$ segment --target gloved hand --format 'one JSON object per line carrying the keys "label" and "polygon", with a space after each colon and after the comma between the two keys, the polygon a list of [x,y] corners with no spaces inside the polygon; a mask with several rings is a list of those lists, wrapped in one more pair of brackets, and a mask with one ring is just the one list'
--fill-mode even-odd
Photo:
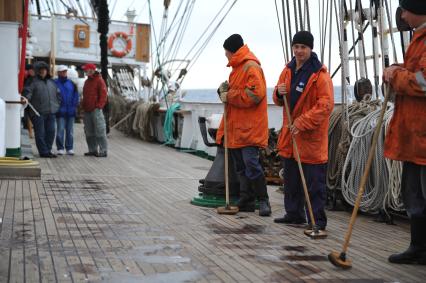
{"label": "gloved hand", "polygon": [[228,102],[227,101],[227,98],[228,92],[221,92],[219,96],[221,101],[224,103]]}
{"label": "gloved hand", "polygon": [[225,81],[221,83],[218,90],[219,93],[226,92],[228,92],[229,88],[229,84],[228,81]]}

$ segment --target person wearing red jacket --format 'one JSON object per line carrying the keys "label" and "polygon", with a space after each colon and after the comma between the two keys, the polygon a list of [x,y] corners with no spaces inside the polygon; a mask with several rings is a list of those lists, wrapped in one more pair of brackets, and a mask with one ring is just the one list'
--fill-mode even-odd
{"label": "person wearing red jacket", "polygon": [[411,228],[411,242],[408,250],[399,254],[394,254],[389,257],[390,263],[405,264],[421,264],[426,265],[426,43],[426,1],[410,0],[400,0],[402,11],[401,17],[411,28],[415,29],[411,42],[406,52],[403,64],[390,66],[383,71],[383,79],[390,84],[396,94],[394,112],[385,137],[385,157],[394,160],[398,160],[403,162],[401,185],[403,202],[410,220]]}
{"label": "person wearing red jacket", "polygon": [[284,205],[286,216],[274,219],[275,223],[296,224],[306,223],[305,200],[302,184],[292,140],[292,135],[297,144],[311,202],[315,221],[320,230],[326,230],[327,220],[324,208],[326,201],[326,175],[328,156],[328,136],[329,118],[334,106],[333,85],[325,66],[319,61],[317,55],[312,51],[314,42],[312,34],[307,31],[299,31],[294,36],[292,42],[293,58],[285,67],[274,90],[273,97],[274,103],[279,106],[283,106],[285,98],[289,106],[293,123],[291,127],[286,115],[284,106],[283,125],[278,140],[277,150],[283,160],[284,174]]}
{"label": "person wearing red jacket", "polygon": [[[271,210],[268,198],[265,176],[259,158],[259,149],[267,147],[268,139],[268,128],[266,84],[260,62],[244,43],[243,38],[238,34],[232,34],[224,43],[225,55],[229,61],[227,66],[232,68],[229,78],[229,82],[222,83],[218,90],[220,98],[225,105],[225,110],[227,114],[227,143],[240,183],[240,198],[237,205],[240,211],[255,212],[255,194],[259,200],[259,216],[270,216]],[[222,120],[216,136],[218,145],[223,143],[224,129],[224,121]]]}
{"label": "person wearing red jacket", "polygon": [[84,84],[83,91],[82,108],[84,111],[84,128],[89,152],[83,154],[86,156],[107,157],[107,148],[106,125],[102,110],[106,104],[107,98],[107,87],[102,77],[96,70],[96,66],[93,64],[86,64],[81,67],[86,73],[88,77]]}

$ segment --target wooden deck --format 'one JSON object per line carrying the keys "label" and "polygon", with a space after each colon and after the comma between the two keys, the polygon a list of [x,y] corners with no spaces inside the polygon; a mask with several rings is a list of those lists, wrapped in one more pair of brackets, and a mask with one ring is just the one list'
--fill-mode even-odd
{"label": "wooden deck", "polygon": [[42,180],[0,179],[0,217],[4,219],[0,229],[0,282],[185,282],[189,281],[206,282],[425,282],[426,268],[419,266],[392,265],[387,262],[388,254],[405,249],[409,241],[408,225],[404,222],[394,226],[375,223],[370,217],[359,217],[348,254],[353,261],[353,268],[344,272],[329,264],[326,255],[331,251],[340,249],[350,214],[346,212],[329,212],[329,237],[324,240],[312,240],[303,235],[303,229],[273,223],[273,218],[283,215],[282,194],[276,192],[276,187],[268,187],[272,201],[273,217],[263,218],[253,213],[240,213],[236,216],[219,216],[215,210],[193,206],[188,201],[197,194],[198,179],[203,178],[211,165],[210,161],[155,144],[144,143],[136,139],[128,138],[114,131],[109,138],[109,158],[83,157],[86,147],[81,126],[76,125],[76,156],[42,160]]}

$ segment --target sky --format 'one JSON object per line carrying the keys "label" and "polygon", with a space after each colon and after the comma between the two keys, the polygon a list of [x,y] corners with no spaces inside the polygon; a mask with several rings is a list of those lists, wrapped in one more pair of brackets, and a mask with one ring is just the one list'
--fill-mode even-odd
{"label": "sky", "polygon": [[[245,42],[260,61],[265,74],[267,87],[274,87],[282,70],[286,64],[283,54],[275,3],[278,3],[278,10],[282,21],[281,0],[237,0],[235,5],[217,30],[199,58],[186,75],[182,88],[193,89],[217,88],[219,84],[228,78],[231,69],[226,66],[228,61],[224,54],[223,43],[226,38],[235,33],[241,34]],[[171,23],[180,3],[194,3],[194,8],[188,23],[188,27],[184,36],[180,50],[174,58],[183,59],[204,32],[209,23],[224,4],[228,2],[227,7],[236,0],[171,0],[168,12],[168,23]],[[164,10],[164,0],[108,0],[111,19],[126,21],[126,9],[134,9],[137,15],[134,21],[140,23],[149,23],[149,2],[151,9],[154,28],[158,39]],[[314,50],[320,56],[320,40],[321,36],[320,25],[330,18],[325,10],[325,3],[329,3],[329,0],[308,0],[311,22],[311,31],[315,37]],[[331,39],[327,36],[323,63],[333,72],[340,63],[339,44],[335,14],[331,20],[332,26]],[[364,35],[366,40],[365,48],[367,55],[373,55],[371,31],[370,27]],[[349,48],[357,36],[357,32],[350,23],[348,26]],[[368,77],[373,81],[373,60],[369,60],[366,70]],[[62,0],[54,2],[60,8],[62,3],[81,3],[84,7],[84,1],[76,0]],[[351,60],[349,71],[353,83],[355,79],[355,62]],[[392,56],[391,63],[402,60],[400,47],[397,47],[397,57]],[[390,10],[394,11],[398,5],[398,0],[388,0]],[[341,85],[340,72],[332,79],[335,85]],[[368,7],[370,0],[360,0],[364,8]],[[152,49],[155,49],[154,33],[151,33]],[[348,10],[350,3],[355,6],[355,0],[346,0]],[[151,62],[148,66],[148,75],[152,73]],[[399,34],[395,34],[395,41],[398,46]],[[293,0],[286,0],[292,9]],[[87,5],[83,10],[90,11]],[[171,42],[172,38],[168,37],[167,42]],[[335,3],[339,3],[343,0],[335,0]],[[294,22],[293,23],[293,34],[295,33]]]}
{"label": "sky", "polygon": [[[235,32],[241,34],[245,42],[261,62],[265,75],[268,87],[274,87],[285,64],[283,56],[274,2],[273,0],[238,0],[213,37],[196,63],[189,71],[182,86],[189,89],[200,88],[216,88],[222,82],[228,78],[231,69],[227,67],[227,60],[224,54],[223,43],[226,38]],[[202,33],[206,26],[226,0],[197,0],[182,45],[183,54],[190,50],[191,46]],[[118,0],[113,13],[113,18],[124,20],[123,16],[129,5],[138,12],[143,8],[142,13],[136,18],[136,22],[148,22],[148,10],[145,4],[146,1]],[[159,19],[155,26],[157,34],[160,28],[163,6],[163,0],[151,0],[153,17]],[[172,0],[168,17],[172,19],[173,13],[180,1]],[[115,1],[111,0],[110,9],[111,11]]]}

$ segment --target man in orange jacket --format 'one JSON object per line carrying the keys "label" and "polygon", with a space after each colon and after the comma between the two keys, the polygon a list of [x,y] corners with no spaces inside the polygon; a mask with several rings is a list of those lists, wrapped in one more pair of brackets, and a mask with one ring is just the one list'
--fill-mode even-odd
{"label": "man in orange jacket", "polygon": [[296,224],[302,224],[306,222],[305,209],[305,201],[301,179],[293,147],[292,136],[296,140],[312,206],[316,224],[320,230],[325,230],[327,222],[324,208],[326,200],[326,173],[328,157],[328,134],[329,118],[333,108],[334,102],[332,81],[325,67],[318,59],[316,54],[312,52],[314,39],[311,33],[307,31],[300,31],[294,35],[292,42],[293,58],[286,66],[281,74],[273,95],[274,103],[280,106],[284,106],[284,99],[287,100],[294,123],[290,128],[284,107],[283,124],[277,146],[279,154],[283,159],[284,175],[284,205],[286,213],[285,217],[273,219],[275,223]]}
{"label": "man in orange jacket", "polygon": [[386,82],[390,83],[396,94],[394,113],[385,138],[385,157],[395,160],[403,161],[403,168],[401,184],[403,201],[411,223],[411,242],[409,248],[403,253],[391,255],[388,260],[393,263],[406,264],[426,264],[426,43],[426,1],[410,0],[400,0],[400,6],[402,10],[401,18],[415,31],[409,47],[406,52],[403,64],[390,66],[384,70],[383,77]]}
{"label": "man in orange jacket", "polygon": [[[240,181],[240,197],[238,205],[240,211],[255,212],[255,194],[259,200],[259,216],[270,216],[271,210],[268,198],[265,176],[259,160],[259,148],[267,147],[268,139],[268,128],[266,84],[263,72],[259,61],[244,43],[242,37],[238,34],[232,34],[224,43],[225,55],[228,59],[228,67],[232,67],[228,82],[222,83],[218,90],[221,100],[226,105],[227,121],[227,146],[230,150],[230,154]],[[217,143],[222,143],[224,132],[223,119],[217,134]]]}

